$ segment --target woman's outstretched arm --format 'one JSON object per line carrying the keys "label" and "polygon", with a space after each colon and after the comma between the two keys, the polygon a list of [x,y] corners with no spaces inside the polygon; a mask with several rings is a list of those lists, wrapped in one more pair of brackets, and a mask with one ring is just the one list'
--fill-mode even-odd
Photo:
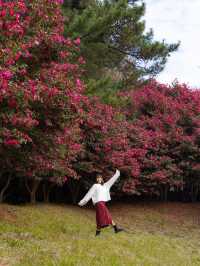
{"label": "woman's outstretched arm", "polygon": [[92,197],[95,190],[95,186],[93,185],[86,194],[83,198],[78,204],[80,206],[82,206],[86,204]]}
{"label": "woman's outstretched arm", "polygon": [[106,187],[110,189],[111,187],[116,181],[119,177],[120,175],[120,171],[117,169],[115,173],[112,178],[111,178],[106,182],[104,184]]}

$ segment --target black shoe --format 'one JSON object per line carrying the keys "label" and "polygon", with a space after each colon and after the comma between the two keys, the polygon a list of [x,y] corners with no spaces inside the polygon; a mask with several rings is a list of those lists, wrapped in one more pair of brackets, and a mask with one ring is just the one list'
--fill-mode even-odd
{"label": "black shoe", "polygon": [[100,234],[101,231],[100,230],[96,230],[96,235],[95,236],[101,235]]}
{"label": "black shoe", "polygon": [[120,232],[125,230],[122,228],[117,227],[117,225],[115,225],[113,226],[115,233],[119,233]]}

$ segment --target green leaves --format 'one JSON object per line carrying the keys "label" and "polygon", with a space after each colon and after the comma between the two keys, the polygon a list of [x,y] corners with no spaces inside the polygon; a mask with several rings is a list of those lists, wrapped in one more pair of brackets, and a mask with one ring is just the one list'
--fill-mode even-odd
{"label": "green leaves", "polygon": [[[169,44],[163,42],[153,41],[153,31],[145,32],[145,23],[142,19],[145,12],[145,5],[136,1],[130,4],[126,0],[116,1],[78,1],[78,6],[71,7],[75,1],[66,1],[62,11],[66,17],[65,30],[65,35],[74,38],[81,36],[81,52],[86,60],[86,64],[85,81],[90,85],[92,80],[97,80],[97,86],[93,90],[93,94],[101,95],[103,101],[111,95],[115,94],[116,82],[121,89],[128,89],[136,86],[142,83],[147,79],[158,74],[164,67],[170,54],[178,49],[179,43]],[[110,85],[103,88],[109,92],[106,95],[103,90],[98,88],[98,81],[106,77],[110,78]],[[115,73],[119,76],[114,78]]]}

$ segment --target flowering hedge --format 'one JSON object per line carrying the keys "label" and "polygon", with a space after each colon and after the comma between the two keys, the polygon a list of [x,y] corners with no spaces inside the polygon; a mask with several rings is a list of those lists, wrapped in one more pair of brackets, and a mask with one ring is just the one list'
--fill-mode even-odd
{"label": "flowering hedge", "polygon": [[131,105],[127,111],[127,120],[129,121],[128,136],[132,147],[139,149],[141,156],[138,160],[138,175],[125,184],[124,189],[126,192],[144,194],[160,194],[162,187],[172,191],[178,189],[183,190],[186,185],[194,184],[199,185],[200,170],[199,166],[200,136],[200,118],[199,114],[200,108],[200,91],[191,89],[184,85],[177,84],[173,86],[167,86],[153,81],[141,89],[130,93],[131,101]]}
{"label": "flowering hedge", "polygon": [[183,191],[188,185],[191,190],[195,189],[198,193],[200,172],[199,163],[199,148],[200,118],[199,114],[200,106],[200,92],[189,88],[185,85],[178,84],[170,86],[164,85],[153,81],[139,90],[124,93],[120,93],[119,97],[128,97],[130,103],[125,110],[120,110],[104,104],[99,103],[98,100],[93,98],[87,110],[86,117],[81,128],[83,133],[84,147],[83,151],[84,155],[79,159],[78,164],[91,178],[94,182],[95,172],[102,172],[108,178],[111,174],[112,170],[117,167],[121,169],[122,175],[121,184],[119,188],[121,192],[130,195],[156,195],[165,194],[170,191]]}

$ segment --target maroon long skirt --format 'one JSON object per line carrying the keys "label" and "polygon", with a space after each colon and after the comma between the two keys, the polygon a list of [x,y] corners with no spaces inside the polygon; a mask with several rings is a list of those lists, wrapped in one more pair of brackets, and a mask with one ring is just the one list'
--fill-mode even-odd
{"label": "maroon long skirt", "polygon": [[96,222],[97,228],[100,228],[105,227],[112,224],[112,217],[104,201],[100,201],[95,204],[96,210]]}

